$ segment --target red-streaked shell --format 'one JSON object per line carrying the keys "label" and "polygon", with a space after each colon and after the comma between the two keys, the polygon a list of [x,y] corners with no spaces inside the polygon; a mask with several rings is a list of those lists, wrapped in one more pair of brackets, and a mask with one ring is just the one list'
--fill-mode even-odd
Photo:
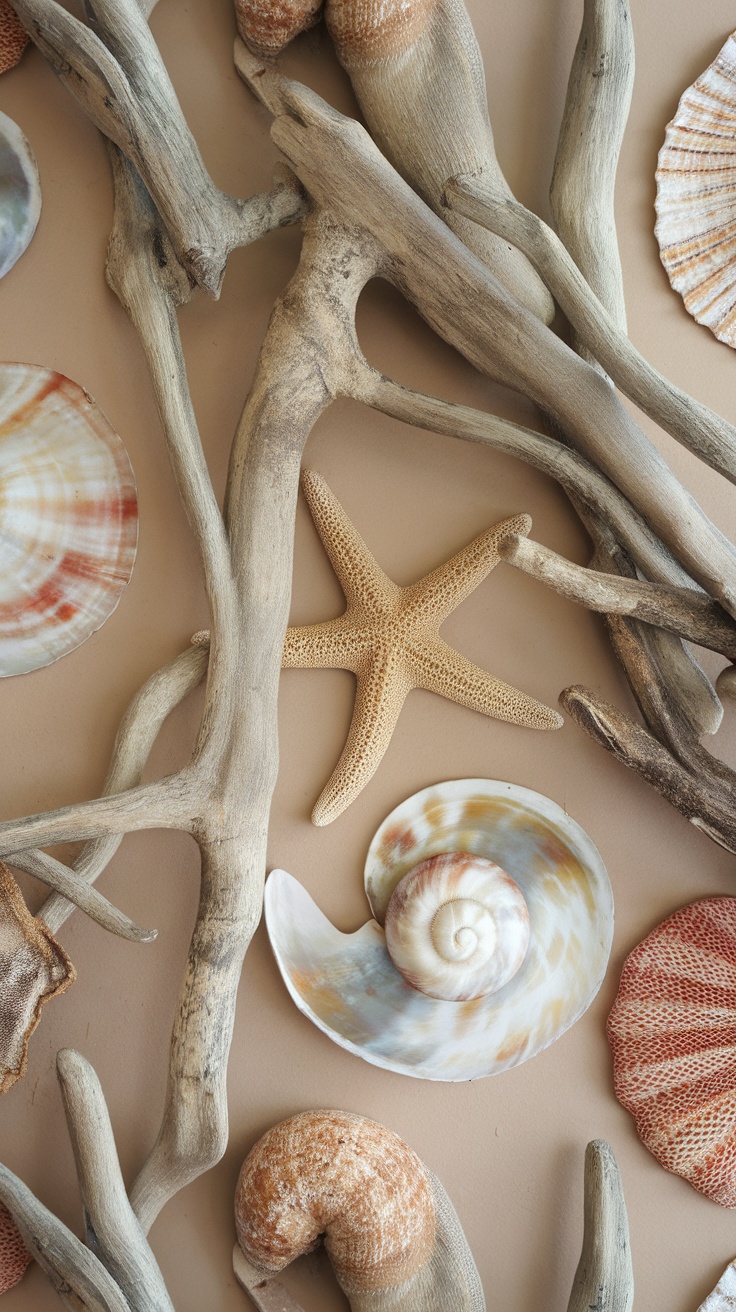
{"label": "red-streaked shell", "polygon": [[736,1207],[736,897],[714,897],[692,903],[665,919],[627,958],[607,1029],[613,1053],[615,1095],[634,1117],[640,1139],[665,1168],[685,1178],[702,1193],[725,1207]]}
{"label": "red-streaked shell", "polygon": [[263,57],[275,57],[300,33],[314,25],[319,18],[323,0],[235,0],[236,19],[239,32],[246,45],[257,55]]}
{"label": "red-streaked shell", "polygon": [[24,1245],[20,1232],[9,1211],[4,1204],[0,1203],[0,1294],[4,1294],[19,1283],[33,1258]]}
{"label": "red-streaked shell", "polygon": [[387,951],[407,983],[430,997],[464,1002],[491,994],[508,982],[521,966],[529,944],[529,915],[526,901],[517,884],[495,863],[467,852],[440,853],[418,864],[400,880],[389,901],[384,925]]}
{"label": "red-streaked shell", "polygon": [[29,1039],[39,1022],[42,1008],[48,1001],[64,992],[74,981],[77,973],[67,955],[42,922],[30,914],[12,872],[0,861],[0,1093],[6,1092],[25,1072]]}
{"label": "red-streaked shell", "polygon": [[7,274],[27,248],[35,232],[41,209],[41,192],[36,161],[27,139],[17,124],[6,115],[0,112],[0,278]]}
{"label": "red-streaked shell", "polygon": [[736,40],[730,36],[714,61],[682,96],[674,119],[667,127],[665,141],[658,158],[656,207],[658,218],[655,227],[661,258],[673,288],[681,294],[689,314],[712,331],[719,340],[736,347],[736,70]]}
{"label": "red-streaked shell", "polygon": [[415,1276],[431,1259],[435,1238],[435,1209],[429,1172],[413,1151],[395,1133],[364,1117],[339,1111],[315,1111],[298,1114],[274,1127],[255,1144],[242,1166],[236,1190],[235,1211],[238,1242],[249,1263],[264,1274],[276,1274],[297,1257],[313,1249],[322,1236],[340,1284],[346,1291],[363,1292],[394,1288]]}
{"label": "red-streaked shell", "polygon": [[18,63],[28,44],[30,39],[25,29],[7,0],[0,0],[0,74],[9,70]]}
{"label": "red-streaked shell", "polygon": [[1,364],[0,369],[0,675],[12,675],[40,668],[72,651],[95,632],[115,609],[132,572],[137,544],[137,496],[132,470],[123,444],[93,400],[80,386],[58,373],[30,364]]}

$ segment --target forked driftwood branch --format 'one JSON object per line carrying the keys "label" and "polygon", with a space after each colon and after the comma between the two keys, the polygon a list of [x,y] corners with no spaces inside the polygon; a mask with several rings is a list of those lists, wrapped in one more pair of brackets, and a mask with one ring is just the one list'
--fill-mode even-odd
{"label": "forked driftwood branch", "polygon": [[[147,0],[87,0],[89,25],[72,18],[55,0],[12,0],[37,44],[109,141],[115,186],[115,214],[107,278],[132,319],[147,357],[170,457],[198,548],[211,615],[211,646],[197,645],[148,680],[121,727],[104,794],[95,800],[0,825],[0,852],[53,878],[54,866],[36,850],[52,843],[86,840],[73,874],[57,870],[58,889],[40,913],[56,929],[68,913],[67,893],[97,879],[127,831],[171,826],[192,834],[201,850],[201,896],[172,1037],[166,1100],[158,1139],[129,1195],[132,1211],[144,1234],[168,1198],[220,1158],[227,1140],[225,1077],[242,960],[261,913],[268,812],[277,770],[276,700],[290,589],[294,520],[301,451],[317,418],[336,397],[352,397],[405,421],[508,451],[557,478],[579,508],[594,540],[596,573],[610,575],[604,604],[634,605],[637,619],[611,620],[612,635],[646,714],[664,761],[617,723],[592,730],[714,837],[736,851],[736,809],[729,773],[700,748],[696,734],[717,724],[721,704],[680,640],[708,632],[718,650],[732,651],[736,597],[736,552],[685,490],[620,402],[599,367],[638,393],[674,436],[691,427],[730,469],[733,431],[645,368],[624,340],[615,259],[598,283],[594,273],[610,234],[610,189],[620,133],[604,139],[610,110],[580,63],[591,43],[580,46],[572,79],[590,131],[579,167],[581,180],[599,156],[606,178],[585,272],[618,328],[595,336],[595,294],[561,254],[539,270],[568,296],[570,318],[596,365],[577,357],[527,305],[541,286],[524,258],[505,262],[505,287],[483,261],[495,247],[474,241],[475,253],[403,180],[362,128],[237,44],[236,63],[243,78],[275,117],[272,135],[289,164],[269,193],[243,201],[222,195],[206,175],[145,19],[154,5]],[[287,221],[305,224],[300,266],[273,311],[231,454],[224,519],[218,510],[199,439],[176,322],[176,310],[198,285],[217,295],[228,252]],[[452,178],[479,167],[468,205],[481,197],[485,226],[519,210],[498,188],[490,134],[477,91],[478,52],[460,0],[436,0],[441,28],[422,31],[408,67],[406,92],[420,108],[427,100],[417,78],[447,73],[446,113],[460,113],[468,97],[462,79],[455,88],[443,52],[463,50],[475,73],[476,126],[457,157],[432,159],[442,125],[433,114],[408,144],[401,96],[378,60],[370,75],[351,69],[369,122],[374,114],[384,148],[439,207]],[[466,408],[414,393],[371,370],[358,347],[354,310],[363,286],[378,274],[392,282],[439,333],[479,369],[530,397],[555,423],[553,438]],[[162,721],[206,674],[204,710],[191,761],[174,776],[141,785],[141,773]],[[114,1228],[99,1261],[78,1259],[92,1306],[132,1307],[116,1276],[113,1301],[93,1283],[112,1279]],[[628,41],[628,26],[607,24],[622,0],[588,0],[586,17],[596,42]],[[569,111],[560,151],[558,194],[567,193],[575,177],[575,115]],[[328,0],[327,13],[349,67],[345,5]],[[619,78],[613,96],[624,118],[629,75]],[[94,1153],[84,1171],[83,1193],[94,1194]],[[137,1235],[120,1193],[122,1234]],[[595,582],[575,576],[579,595],[591,597]],[[109,1156],[109,1137],[100,1118],[99,1154]],[[566,700],[576,717],[583,714],[570,689]],[[500,201],[487,201],[487,174]],[[20,1189],[15,1209],[31,1206]]]}

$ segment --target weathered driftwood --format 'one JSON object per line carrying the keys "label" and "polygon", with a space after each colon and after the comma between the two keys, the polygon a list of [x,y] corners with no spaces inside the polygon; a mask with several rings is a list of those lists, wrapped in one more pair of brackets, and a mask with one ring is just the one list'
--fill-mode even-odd
{"label": "weathered driftwood", "polygon": [[567,1312],[590,1312],[594,1308],[608,1312],[632,1312],[634,1289],[627,1214],[619,1170],[612,1150],[605,1141],[597,1140],[588,1144],[585,1161],[584,1235],[581,1255]]}

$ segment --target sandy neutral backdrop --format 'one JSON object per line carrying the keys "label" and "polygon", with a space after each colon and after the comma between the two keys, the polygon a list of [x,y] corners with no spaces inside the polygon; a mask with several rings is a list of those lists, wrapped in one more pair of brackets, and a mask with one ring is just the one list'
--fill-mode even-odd
{"label": "sandy neutral backdrop", "polygon": [[[178,1312],[247,1306],[230,1270],[233,1184],[245,1150],[266,1127],[298,1109],[329,1105],[375,1116],[405,1137],[444,1182],[461,1215],[484,1282],[488,1306],[510,1312],[565,1308],[582,1238],[582,1151],[591,1136],[610,1139],[622,1169],[630,1217],[639,1310],[694,1312],[736,1251],[735,1219],[657,1166],[614,1099],[604,1024],[626,953],[667,913],[698,896],[733,891],[734,858],[714,846],[570,723],[546,736],[491,721],[427,694],[412,692],[380,772],[349,811],[326,830],[312,828],[308,814],[345,741],[354,683],[346,672],[289,672],[281,680],[281,770],[273,809],[269,861],[297,874],[338,927],[354,929],[367,918],[361,865],[378,822],[405,796],[437,780],[473,775],[508,780],[549,794],[589,831],[608,865],[616,903],[616,935],[607,981],[585,1018],[545,1053],[502,1077],[458,1086],[419,1082],[378,1070],[330,1043],[289,1002],[261,927],[245,963],[230,1068],[231,1143],[223,1163],[172,1201],[153,1228],[152,1241]],[[140,550],[132,582],[114,616],[84,647],[48,669],[0,684],[0,813],[7,818],[98,794],[120,715],[139,684],[207,622],[195,552],[169,471],[144,362],[126,318],[104,282],[103,263],[111,210],[110,181],[102,141],[34,50],[0,82],[0,107],[24,128],[38,157],[45,208],[30,251],[0,285],[0,359],[34,362],[65,372],[94,394],[130,450],[140,492]],[[197,852],[187,837],[164,832],[130,836],[103,879],[102,889],[136,919],[161,930],[155,945],[135,946],[112,938],[77,913],[60,934],[80,973],[74,989],[47,1009],[32,1043],[27,1077],[4,1098],[0,1112],[0,1155],[70,1226],[79,1226],[79,1205],[52,1061],[60,1046],[77,1046],[96,1066],[107,1096],[127,1178],[133,1178],[156,1134],[164,1086],[169,1028],[197,900]],[[517,462],[340,403],[319,422],[304,462],[325,475],[384,568],[399,584],[413,581],[500,517],[527,510],[539,541],[586,562],[587,540],[558,488]],[[631,336],[641,350],[679,385],[736,421],[736,357],[688,317],[661,268],[652,229],[656,154],[681,92],[714,57],[735,19],[728,0],[633,0],[638,77],[620,174],[618,206]],[[554,146],[581,8],[577,0],[469,1],[486,60],[491,110],[501,162],[518,197],[544,214]],[[502,565],[447,622],[443,636],[487,668],[552,704],[563,687],[579,681],[626,706],[631,702],[599,620]],[[228,0],[159,0],[153,28],[208,166],[219,185],[241,197],[267,186],[275,157],[267,119],[232,69],[233,18]],[[193,394],[215,485],[221,494],[230,443],[273,301],[294,268],[300,235],[289,229],[233,256],[218,305],[200,295],[180,314]],[[369,359],[404,382],[534,423],[530,406],[478,376],[385,285],[373,284],[359,304],[359,333]],[[306,623],[340,613],[343,599],[303,504],[299,505],[292,619]],[[735,491],[645,422],[674,467],[724,530],[736,531]],[[314,33],[288,59],[289,68],[350,113],[352,97],[323,33]],[[346,1308],[322,1257],[294,1267],[288,1280],[307,1312]],[[200,706],[194,697],[167,725],[151,759],[150,775],[172,770],[186,758]],[[44,1312],[59,1305],[39,1270],[4,1300],[9,1312]],[[734,713],[713,746],[735,762]],[[29,902],[40,905],[41,889],[27,881]]]}

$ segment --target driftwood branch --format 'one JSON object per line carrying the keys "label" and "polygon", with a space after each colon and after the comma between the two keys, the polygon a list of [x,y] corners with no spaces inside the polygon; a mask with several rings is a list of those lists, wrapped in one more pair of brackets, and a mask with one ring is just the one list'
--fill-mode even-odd
{"label": "driftwood branch", "polygon": [[627,1214],[619,1170],[611,1148],[604,1141],[596,1140],[587,1145],[585,1163],[584,1237],[581,1256],[568,1306],[568,1312],[591,1312],[594,1308],[608,1312],[632,1312],[634,1289]]}

